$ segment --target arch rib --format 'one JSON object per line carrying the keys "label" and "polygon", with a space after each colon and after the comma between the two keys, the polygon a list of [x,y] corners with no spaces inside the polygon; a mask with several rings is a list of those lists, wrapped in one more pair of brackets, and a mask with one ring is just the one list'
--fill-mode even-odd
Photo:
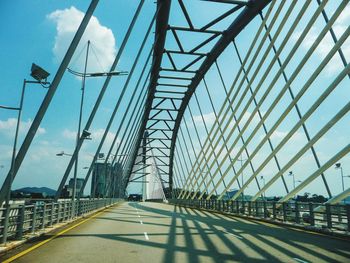
{"label": "arch rib", "polygon": [[257,16],[272,0],[251,0],[228,28],[222,35],[205,59],[196,73],[190,84],[186,93],[182,101],[175,123],[171,141],[170,153],[169,168],[169,189],[172,193],[173,169],[173,160],[175,147],[177,136],[179,129],[184,113],[191,98],[202,79],[207,72],[220,55],[237,35],[247,26],[249,22]]}

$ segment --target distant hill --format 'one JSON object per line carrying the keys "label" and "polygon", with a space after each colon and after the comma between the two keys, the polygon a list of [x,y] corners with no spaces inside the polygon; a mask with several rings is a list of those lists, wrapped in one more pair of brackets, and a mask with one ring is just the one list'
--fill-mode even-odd
{"label": "distant hill", "polygon": [[25,187],[13,191],[13,192],[32,193],[42,193],[40,194],[46,193],[47,196],[54,196],[56,194],[56,190],[51,189],[47,187]]}

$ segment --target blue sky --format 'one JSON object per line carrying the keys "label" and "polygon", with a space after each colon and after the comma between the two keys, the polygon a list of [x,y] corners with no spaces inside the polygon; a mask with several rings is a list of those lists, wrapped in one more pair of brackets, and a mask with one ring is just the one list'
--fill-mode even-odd
{"label": "blue sky", "polygon": [[[4,22],[0,27],[1,52],[0,105],[18,106],[23,79],[30,79],[30,67],[33,62],[39,65],[51,73],[48,80],[52,80],[55,73],[79,22],[88,6],[89,1],[0,1],[0,14]],[[44,186],[56,188],[68,161],[69,157],[56,157],[56,153],[63,151],[69,153],[73,152],[75,133],[77,126],[81,81],[67,72],[64,76],[25,160],[14,183],[14,188],[26,186]],[[91,39],[91,50],[88,68],[88,72],[99,72],[108,70],[112,62],[128,26],[137,7],[139,1],[124,1],[117,3],[113,1],[101,1],[96,10],[88,28],[69,66],[76,71],[82,72],[87,40]],[[92,128],[94,140],[89,142],[84,145],[80,160],[80,169],[90,163],[99,139],[103,135],[105,123],[108,119],[126,77],[121,77],[112,81]],[[0,162],[4,167],[0,169],[0,181],[2,182],[10,166],[11,151],[17,112],[1,110],[0,115],[0,147],[1,151]],[[134,32],[117,69],[129,71],[137,50],[140,44],[140,36],[144,34],[146,29],[145,24],[150,22],[155,8],[154,2],[146,1]],[[38,109],[46,91],[37,85],[28,84],[26,90],[19,141],[20,145],[28,128]],[[103,83],[101,79],[88,79],[86,86],[83,126]],[[114,134],[112,131],[106,139],[110,142],[113,138]],[[85,172],[80,170],[78,176]],[[148,51],[151,43],[149,40]]]}
{"label": "blue sky", "polygon": [[[54,76],[74,31],[71,27],[77,23],[87,8],[89,1],[22,1],[0,1],[0,16],[3,22],[0,26],[0,105],[14,106],[18,105],[23,78],[29,79],[30,67],[33,62],[41,66],[51,73],[49,80]],[[80,80],[66,72],[63,78],[43,122],[14,183],[14,188],[26,186],[44,186],[56,188],[70,158],[56,157],[56,153],[63,151],[69,153],[73,152],[77,126],[80,91]],[[84,48],[88,39],[92,41],[92,51],[88,72],[107,70],[116,53],[139,1],[119,1],[105,0],[100,3],[69,67],[78,71],[82,71],[84,55]],[[85,175],[82,167],[89,165],[97,145],[126,77],[113,78],[91,130],[94,140],[85,142],[81,153],[79,176]],[[16,112],[0,110],[0,166],[0,182],[1,184],[10,166]],[[348,90],[349,80],[345,79],[335,92],[309,121],[308,125],[311,134],[315,134],[319,129],[339,108],[350,99]],[[129,70],[146,29],[155,10],[154,1],[146,1],[133,35],[117,68],[121,70]],[[348,115],[316,145],[323,163],[349,141],[349,117]],[[28,128],[38,109],[46,91],[39,86],[28,84],[26,91],[19,144],[20,145]],[[198,1],[185,1],[189,12],[196,13],[193,20],[196,25],[203,25],[228,9],[228,5],[220,5]],[[331,82],[341,68],[336,57],[303,98],[299,105],[304,113],[313,99],[320,91],[320,87]],[[232,83],[234,74],[238,71],[239,63],[231,45],[218,60],[228,88]],[[312,57],[293,85],[297,91],[305,79],[332,45],[329,35],[322,45]],[[99,79],[89,79],[87,83],[83,125],[92,107],[103,81]],[[224,97],[222,88],[216,88],[218,77],[216,70],[212,68],[205,76],[218,112]],[[310,44],[324,24],[323,19],[318,19],[313,29],[296,54],[294,63],[287,69],[289,73],[309,48]],[[259,24],[261,20],[255,19],[237,39],[237,45],[243,55]],[[302,179],[315,168],[311,156],[307,156],[292,170]],[[203,105],[203,110],[209,123],[213,123],[213,113],[206,95],[202,82],[197,92]],[[173,1],[170,24],[185,26],[187,22],[179,11],[177,2]],[[339,192],[341,188],[339,172],[333,168],[326,173],[334,193]],[[296,120],[295,112],[279,129],[273,139],[277,144]],[[343,15],[336,24],[338,37],[344,28],[349,26],[350,20],[345,10]],[[324,188],[318,179],[307,191],[324,194]],[[281,154],[284,163],[297,148],[292,143]],[[121,115],[117,114],[106,144],[111,141]],[[349,155],[342,160],[345,174],[350,174]],[[331,1],[326,8],[330,15],[341,1]],[[217,25],[214,29],[223,28],[232,22],[232,17]],[[191,104],[200,126],[199,112],[192,99]],[[305,138],[298,134],[293,143],[305,143]],[[282,194],[281,185],[276,185],[271,191]],[[190,37],[184,42],[191,46],[197,39]],[[345,53],[349,56],[349,39],[344,45]],[[264,175],[269,176],[269,171],[274,169],[272,164],[264,171]],[[275,118],[283,108],[283,104],[272,114]],[[177,47],[169,36],[167,46]],[[147,44],[146,51],[152,46],[153,34]],[[200,136],[205,140],[205,130],[200,128]],[[314,2],[308,10],[311,14],[316,6]],[[272,126],[274,117],[268,120],[268,126]],[[350,185],[350,178],[345,178],[347,187]],[[254,192],[255,188],[251,186],[248,191]],[[281,54],[282,59],[286,56],[287,51]],[[125,108],[127,99],[121,104]],[[267,104],[261,109],[266,111]],[[301,31],[303,24],[296,31]],[[289,185],[292,178],[287,178]],[[188,120],[188,112],[184,115]],[[284,97],[284,102],[290,101]],[[298,15],[296,10],[293,16]],[[277,43],[282,41],[282,36]]]}

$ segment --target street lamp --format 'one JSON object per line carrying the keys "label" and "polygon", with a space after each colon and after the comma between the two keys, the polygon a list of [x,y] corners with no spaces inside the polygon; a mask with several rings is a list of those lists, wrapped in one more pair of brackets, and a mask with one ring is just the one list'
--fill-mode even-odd
{"label": "street lamp", "polygon": [[293,187],[295,190],[295,176],[293,172],[294,171],[289,171],[289,174],[287,175],[292,176],[293,180]]}
{"label": "street lamp", "polygon": [[335,164],[335,169],[340,169],[340,173],[342,180],[342,189],[344,193],[345,190],[344,177],[350,177],[350,175],[344,175],[343,173],[343,169],[340,162]]}
{"label": "street lamp", "polygon": [[[50,85],[50,82],[47,82],[47,78],[50,74],[36,64],[32,63],[31,72],[31,76],[36,80],[34,81],[24,79],[21,94],[20,103],[19,107],[11,107],[0,105],[0,108],[5,109],[18,111],[17,121],[13,148],[12,155],[10,171],[10,180],[7,194],[5,204],[6,208],[7,207],[5,216],[5,220],[4,229],[6,229],[8,225],[9,215],[9,211],[10,207],[9,204],[11,196],[11,191],[13,178],[15,167],[16,150],[21,118],[23,107],[24,97],[26,85],[28,83],[35,84],[39,84],[46,89],[50,87],[44,85]],[[7,231],[4,231],[4,234],[2,238],[3,244],[7,239]]]}
{"label": "street lamp", "polygon": [[33,63],[32,62],[31,72],[31,76],[39,82],[42,82],[44,80],[46,82],[47,77],[51,74],[49,73],[39,66]]}
{"label": "street lamp", "polygon": [[72,154],[68,154],[63,151],[60,152],[55,155],[58,156],[74,156]]}
{"label": "street lamp", "polygon": [[[263,187],[265,187],[265,178],[262,174],[260,177],[260,178],[263,182]],[[263,193],[263,197],[265,198],[266,197],[265,194],[265,190]]]}
{"label": "street lamp", "polygon": [[[87,45],[86,55],[85,58],[84,71],[83,73],[75,71],[69,68],[67,68],[68,72],[69,72],[74,75],[82,78],[82,80],[80,106],[78,125],[78,130],[76,140],[76,146],[77,148],[79,142],[81,130],[81,126],[84,100],[85,88],[86,77],[99,77],[110,76],[123,75],[127,75],[128,73],[123,71],[117,72],[105,72],[91,73],[87,73],[87,68],[89,53],[90,44],[90,40],[88,40]],[[73,215],[74,213],[74,202],[76,194],[76,182],[78,166],[79,153],[77,152],[75,160],[74,174],[73,193],[72,199],[73,201]],[[90,134],[88,131],[84,130],[82,134],[83,139],[91,139],[90,136],[89,138]]]}
{"label": "street lamp", "polygon": [[[242,186],[240,187],[243,189],[243,184],[244,186],[244,180],[243,176],[244,168],[241,173],[241,182]],[[247,159],[243,159],[241,154],[241,158],[237,159],[239,162],[240,160],[241,168],[243,167],[243,161],[249,160]],[[244,201],[244,190],[243,190],[242,191],[242,201]]]}

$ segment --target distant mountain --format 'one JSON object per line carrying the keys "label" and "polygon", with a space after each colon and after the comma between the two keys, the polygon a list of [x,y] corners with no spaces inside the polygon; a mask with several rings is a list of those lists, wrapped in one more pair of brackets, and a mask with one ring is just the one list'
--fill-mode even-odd
{"label": "distant mountain", "polygon": [[47,187],[25,187],[12,191],[14,192],[31,193],[42,193],[40,194],[46,193],[47,196],[55,196],[56,192],[56,190],[51,189]]}

